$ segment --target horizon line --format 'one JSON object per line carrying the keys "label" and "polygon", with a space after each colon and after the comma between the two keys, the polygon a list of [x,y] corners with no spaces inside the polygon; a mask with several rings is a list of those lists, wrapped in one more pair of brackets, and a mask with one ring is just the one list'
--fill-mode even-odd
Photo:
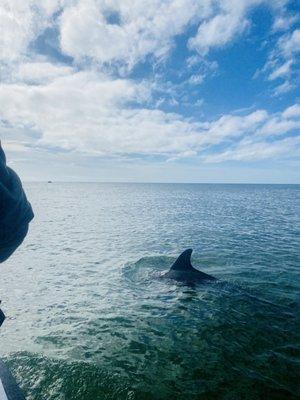
{"label": "horizon line", "polygon": [[274,183],[270,182],[197,182],[163,181],[117,181],[82,181],[52,180],[25,180],[24,178],[23,183],[46,183],[50,184],[57,183],[88,183],[111,184],[183,184],[216,185],[300,185],[300,183],[290,182],[292,183],[282,182],[284,183],[278,182]]}

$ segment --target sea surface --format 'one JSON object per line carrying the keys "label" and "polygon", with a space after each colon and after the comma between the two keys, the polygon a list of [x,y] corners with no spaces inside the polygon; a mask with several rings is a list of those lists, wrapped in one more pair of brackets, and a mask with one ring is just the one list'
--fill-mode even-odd
{"label": "sea surface", "polygon": [[[35,219],[23,245],[8,262],[1,265],[0,297],[7,319],[0,331],[0,353],[7,363],[29,400],[94,400],[117,399],[144,400],[169,399],[248,400],[297,399],[300,394],[298,389],[300,358],[299,331],[300,201],[300,185],[134,184],[65,183],[26,183],[27,194],[35,210]],[[218,278],[218,282],[189,286],[161,278],[176,258],[186,248],[194,248],[192,260],[195,267]]]}

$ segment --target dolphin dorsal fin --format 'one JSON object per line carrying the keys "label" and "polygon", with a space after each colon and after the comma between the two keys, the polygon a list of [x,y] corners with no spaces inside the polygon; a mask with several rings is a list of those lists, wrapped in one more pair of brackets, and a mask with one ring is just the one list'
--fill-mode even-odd
{"label": "dolphin dorsal fin", "polygon": [[180,270],[184,271],[193,269],[191,262],[191,255],[193,250],[192,249],[188,249],[181,253],[180,255],[171,267],[170,271],[171,270]]}

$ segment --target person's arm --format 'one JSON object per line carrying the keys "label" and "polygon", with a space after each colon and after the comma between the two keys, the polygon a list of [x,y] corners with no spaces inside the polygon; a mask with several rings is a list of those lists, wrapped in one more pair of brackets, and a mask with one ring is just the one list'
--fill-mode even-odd
{"label": "person's arm", "polygon": [[6,158],[0,142],[0,263],[4,262],[8,258],[9,258],[23,241],[28,231],[28,226],[34,215],[30,204],[27,199],[20,180],[17,174],[10,168],[6,164]]}

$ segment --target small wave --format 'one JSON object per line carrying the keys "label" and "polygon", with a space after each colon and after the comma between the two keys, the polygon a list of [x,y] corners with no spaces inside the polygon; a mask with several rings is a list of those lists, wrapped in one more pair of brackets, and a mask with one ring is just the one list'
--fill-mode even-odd
{"label": "small wave", "polygon": [[50,358],[26,352],[12,353],[5,360],[25,394],[27,400],[44,399],[52,399],[93,400],[97,399],[116,400],[124,400],[135,399],[134,394],[130,388],[127,380],[117,374],[112,374],[108,371],[96,365],[89,362],[79,361],[72,361]]}
{"label": "small wave", "polygon": [[134,263],[128,263],[124,265],[123,271],[123,275],[128,282],[136,284],[144,284],[148,282],[154,278],[159,278],[162,274],[168,270],[172,264],[172,258],[165,256],[150,256],[148,257],[144,257],[140,259]]}

